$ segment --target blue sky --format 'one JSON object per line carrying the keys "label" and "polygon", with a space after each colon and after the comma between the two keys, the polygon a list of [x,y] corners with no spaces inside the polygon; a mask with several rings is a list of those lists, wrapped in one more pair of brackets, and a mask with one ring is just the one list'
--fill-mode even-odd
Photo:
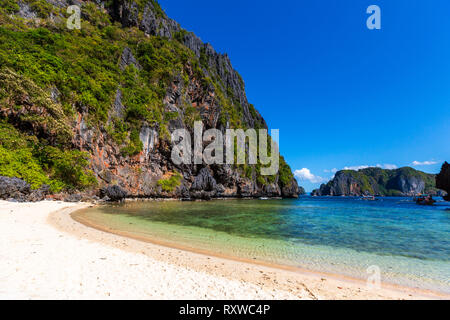
{"label": "blue sky", "polygon": [[[301,184],[309,191],[332,177],[334,169],[364,166],[411,166],[430,173],[438,172],[442,162],[450,159],[450,0],[421,1],[415,0],[335,0],[321,1],[281,0],[277,1],[249,0],[208,1],[204,0],[159,0],[168,16],[178,21],[185,29],[195,32],[204,42],[209,42],[220,52],[229,54],[234,67],[244,78],[248,98],[264,116],[270,128],[280,129],[281,152],[298,176]],[[381,8],[381,30],[370,30],[366,27],[367,7],[374,4]]]}

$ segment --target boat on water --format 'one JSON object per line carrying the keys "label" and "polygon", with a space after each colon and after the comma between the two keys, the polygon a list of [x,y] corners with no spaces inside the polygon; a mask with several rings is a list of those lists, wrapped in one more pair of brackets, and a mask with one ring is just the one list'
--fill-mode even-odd
{"label": "boat on water", "polygon": [[377,201],[378,199],[374,196],[363,196],[359,199],[363,200],[368,201]]}
{"label": "boat on water", "polygon": [[421,196],[415,197],[414,200],[418,205],[428,205],[430,206],[435,204],[436,202],[437,201],[433,199],[431,195],[423,195]]}

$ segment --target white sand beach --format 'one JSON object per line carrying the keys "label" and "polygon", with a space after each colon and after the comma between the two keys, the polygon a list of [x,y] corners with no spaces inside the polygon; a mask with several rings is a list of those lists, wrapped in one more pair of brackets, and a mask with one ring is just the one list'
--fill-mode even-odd
{"label": "white sand beach", "polygon": [[47,201],[36,203],[17,203],[0,201],[0,299],[264,299],[405,299],[450,298],[442,295],[405,288],[386,286],[373,291],[363,282],[315,273],[301,273],[179,250],[115,235],[84,226],[71,218],[69,213],[89,205]]}

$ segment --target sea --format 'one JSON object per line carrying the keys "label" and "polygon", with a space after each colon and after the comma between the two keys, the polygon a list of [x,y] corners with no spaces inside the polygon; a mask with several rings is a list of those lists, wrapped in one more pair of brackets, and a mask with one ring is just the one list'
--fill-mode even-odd
{"label": "sea", "polygon": [[146,240],[195,251],[296,269],[335,274],[365,280],[378,273],[382,282],[446,293],[450,293],[450,203],[438,198],[435,206],[418,206],[412,198],[384,197],[371,201],[355,197],[317,197],[303,196],[298,199],[280,200],[217,200],[205,202],[161,201],[140,201],[98,206],[76,212],[73,217],[92,226],[100,226],[114,233],[125,234]]}

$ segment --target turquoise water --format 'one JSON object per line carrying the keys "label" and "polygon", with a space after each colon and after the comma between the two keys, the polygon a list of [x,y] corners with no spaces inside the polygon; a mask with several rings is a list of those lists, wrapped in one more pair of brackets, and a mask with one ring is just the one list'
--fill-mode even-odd
{"label": "turquoise water", "polygon": [[408,198],[383,198],[378,201],[366,201],[353,198],[319,198],[303,197],[297,200],[239,200],[200,202],[132,202],[118,205],[104,206],[83,211],[80,215],[95,224],[100,224],[118,231],[122,231],[175,245],[243,258],[257,260],[289,266],[342,274],[363,279],[368,277],[366,269],[374,264],[381,269],[382,281],[425,289],[430,289],[450,293],[450,213],[448,203],[439,202],[433,207],[418,206]]}

